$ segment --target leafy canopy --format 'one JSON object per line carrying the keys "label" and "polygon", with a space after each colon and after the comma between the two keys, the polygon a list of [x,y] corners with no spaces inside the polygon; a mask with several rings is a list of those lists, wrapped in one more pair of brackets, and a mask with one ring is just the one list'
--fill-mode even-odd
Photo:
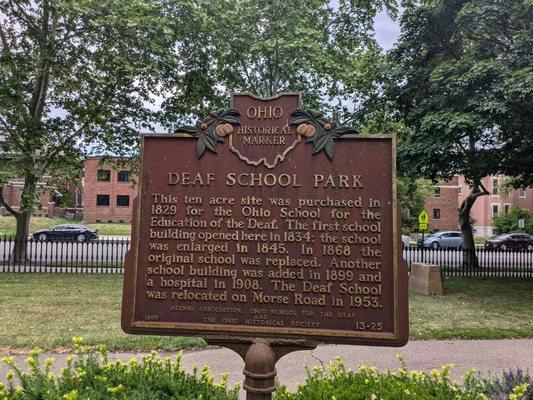
{"label": "leafy canopy", "polygon": [[413,135],[400,147],[399,160],[403,169],[419,173],[431,179],[449,179],[455,174],[463,174],[469,182],[479,184],[481,177],[499,173],[514,177],[516,185],[533,183],[533,149],[532,120],[533,64],[531,16],[531,3],[520,0],[430,0],[420,2],[404,1],[405,11],[401,19],[402,33],[397,46],[390,54],[390,60],[398,85],[392,92],[407,125],[413,128]]}
{"label": "leafy canopy", "polygon": [[168,10],[156,1],[124,0],[99,1],[95,0],[41,0],[35,1],[12,0],[0,2],[0,31],[1,45],[0,68],[0,131],[7,134],[6,150],[13,154],[13,164],[21,175],[34,175],[38,178],[46,173],[59,173],[68,165],[75,163],[86,149],[124,153],[136,147],[139,129],[147,126],[152,112],[148,106],[152,101],[151,96],[156,95],[161,71],[173,64],[174,58],[169,50],[176,39],[174,23],[168,14],[179,15],[179,10]]}
{"label": "leafy canopy", "polygon": [[186,39],[177,44],[176,53],[180,55],[179,68],[169,71],[163,80],[168,96],[162,103],[161,122],[170,129],[222,107],[227,108],[231,92],[249,92],[262,96],[273,96],[281,92],[302,91],[304,107],[314,109],[337,108],[346,115],[360,108],[361,102],[377,89],[376,80],[383,57],[373,35],[373,19],[379,10],[386,9],[394,15],[395,0],[364,1],[356,0],[343,0],[336,2],[325,0],[223,0],[210,2],[201,2],[201,6],[192,9],[187,25]]}

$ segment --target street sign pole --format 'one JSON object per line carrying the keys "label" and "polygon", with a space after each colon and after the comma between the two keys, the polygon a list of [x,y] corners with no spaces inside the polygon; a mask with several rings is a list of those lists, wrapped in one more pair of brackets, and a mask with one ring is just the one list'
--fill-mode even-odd
{"label": "street sign pole", "polygon": [[425,261],[424,252],[425,247],[424,238],[424,234],[425,230],[422,230],[422,263],[426,262]]}
{"label": "street sign pole", "polygon": [[424,252],[425,248],[424,238],[425,238],[424,234],[428,227],[429,220],[429,216],[428,213],[424,210],[423,210],[419,213],[418,218],[419,226],[419,230],[422,231],[422,249],[421,253],[422,257],[422,262],[425,262]]}

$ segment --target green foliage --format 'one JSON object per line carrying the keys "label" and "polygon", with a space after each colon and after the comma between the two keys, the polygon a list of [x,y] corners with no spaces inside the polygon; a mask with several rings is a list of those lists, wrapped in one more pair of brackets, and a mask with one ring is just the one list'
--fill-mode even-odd
{"label": "green foliage", "polygon": [[305,108],[331,110],[337,107],[344,117],[353,117],[352,123],[363,118],[362,101],[379,90],[376,78],[381,71],[380,66],[384,58],[373,36],[374,16],[385,8],[391,15],[395,14],[396,0],[358,1],[354,0],[340,1],[334,7],[329,0],[271,0],[229,0],[185,3],[175,1],[187,12],[187,23],[179,27],[187,39],[179,43],[177,50],[181,58],[179,67],[168,72],[162,82],[170,95],[162,104],[163,112],[160,118],[163,124],[173,130],[181,123],[186,123],[215,109],[229,107],[228,101],[232,92],[249,92],[262,96],[273,96],[282,92],[302,91]]}
{"label": "green foliage", "polygon": [[[26,372],[9,357],[1,360],[12,369],[7,373],[7,386],[0,384],[0,395],[3,399],[14,400],[46,399],[50,400],[115,399],[162,400],[166,399],[181,400],[189,399],[194,400],[210,399],[225,400],[237,400],[238,387],[229,390],[227,386],[227,375],[223,375],[220,383],[214,383],[214,379],[209,373],[209,368],[205,367],[199,372],[195,370],[193,374],[186,373],[180,365],[181,354],[174,360],[168,357],[160,359],[154,351],[140,360],[133,358],[126,363],[122,361],[109,362],[106,348],[99,346],[95,348],[83,347],[81,338],[74,338],[76,357],[68,356],[66,365],[56,377],[51,371],[54,359],[46,359],[43,367],[39,359],[40,351],[33,351],[26,362],[30,369]],[[15,376],[19,382],[15,383]]]}
{"label": "green foliage", "polygon": [[[511,232],[525,232],[533,235],[533,220],[526,209],[523,209],[517,206],[512,206],[510,209],[508,214],[501,214],[493,218],[493,224],[495,233],[499,234]],[[519,220],[524,219],[524,228],[519,228]]]}
{"label": "green foliage", "polygon": [[[6,138],[3,150],[10,153],[10,165],[18,177],[26,179],[19,212],[11,212],[27,226],[30,213],[38,198],[37,185],[44,175],[69,178],[77,176],[82,155],[89,147],[92,151],[125,154],[137,151],[139,130],[149,127],[153,112],[149,107],[159,92],[158,78],[165,68],[174,68],[177,61],[172,53],[177,33],[174,29],[175,20],[182,15],[156,1],[122,0],[60,0],[32,1],[15,0],[0,3],[0,130]],[[27,233],[23,230],[16,234],[23,238]]]}
{"label": "green foliage", "polygon": [[414,132],[399,148],[399,161],[403,169],[434,179],[449,179],[455,174],[463,174],[470,183],[477,184],[484,176],[502,173],[512,177],[515,185],[533,183],[533,143],[531,115],[533,111],[533,66],[532,40],[530,24],[531,5],[521,0],[469,0],[465,1],[440,0],[423,2],[405,1],[405,11],[401,19],[402,33],[397,46],[390,54],[391,69],[398,84],[392,93],[407,124]]}
{"label": "green foliage", "polygon": [[[429,374],[419,371],[409,372],[400,355],[401,367],[395,372],[380,373],[373,367],[359,366],[358,370],[354,371],[346,369],[341,359],[337,357],[336,362],[329,364],[327,373],[323,367],[314,367],[312,371],[308,371],[308,377],[305,383],[299,386],[295,393],[289,392],[286,387],[282,387],[277,390],[275,400],[353,400],[357,399],[384,400],[488,400],[494,398],[486,396],[488,389],[492,389],[491,383],[483,379],[471,371],[465,374],[462,385],[450,379],[449,375],[452,365],[444,365],[441,370],[433,369]],[[529,380],[507,389],[508,399],[521,400],[526,400]]]}
{"label": "green foliage", "polygon": [[409,177],[400,177],[397,181],[397,197],[401,207],[402,226],[405,228],[412,228],[416,227],[418,214],[424,209],[425,199],[433,194],[433,187],[430,180],[419,178],[417,179]]}

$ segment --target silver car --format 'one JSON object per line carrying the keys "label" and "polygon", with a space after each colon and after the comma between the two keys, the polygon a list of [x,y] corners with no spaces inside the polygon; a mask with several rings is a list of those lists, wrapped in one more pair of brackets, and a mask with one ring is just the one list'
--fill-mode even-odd
{"label": "silver car", "polygon": [[426,237],[425,237],[423,241],[421,237],[418,241],[418,247],[430,248],[434,249],[445,248],[451,248],[460,249],[462,246],[462,239],[461,232],[457,231],[445,231],[441,232],[437,232]]}

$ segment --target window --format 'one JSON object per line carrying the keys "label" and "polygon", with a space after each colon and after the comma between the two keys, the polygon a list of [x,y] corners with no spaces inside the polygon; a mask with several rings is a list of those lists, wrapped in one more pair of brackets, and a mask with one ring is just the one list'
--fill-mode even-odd
{"label": "window", "polygon": [[497,196],[498,195],[499,187],[498,182],[498,178],[493,178],[492,181],[492,194],[493,196]]}
{"label": "window", "polygon": [[434,190],[434,197],[436,198],[440,198],[441,196],[441,188],[439,187],[435,187]]}
{"label": "window", "polygon": [[129,195],[117,195],[117,206],[124,207],[128,207],[130,198]]}
{"label": "window", "polygon": [[433,209],[433,218],[436,219],[440,219],[440,212],[441,210],[437,208]]}
{"label": "window", "polygon": [[110,196],[108,195],[97,195],[96,200],[96,205],[99,206],[109,206],[110,204]]}
{"label": "window", "polygon": [[526,198],[526,192],[525,188],[519,188],[519,197],[522,198]]}
{"label": "window", "polygon": [[504,214],[509,214],[511,205],[509,204],[505,204],[504,207]]}
{"label": "window", "polygon": [[492,212],[493,216],[497,216],[499,213],[499,204],[493,204],[492,207]]}
{"label": "window", "polygon": [[117,178],[118,182],[129,182],[130,180],[130,171],[119,171],[118,174]]}
{"label": "window", "polygon": [[458,195],[461,195],[462,193],[462,187],[460,184],[458,187]]}
{"label": "window", "polygon": [[110,181],[111,177],[111,171],[109,170],[98,170],[97,173],[97,181]]}

